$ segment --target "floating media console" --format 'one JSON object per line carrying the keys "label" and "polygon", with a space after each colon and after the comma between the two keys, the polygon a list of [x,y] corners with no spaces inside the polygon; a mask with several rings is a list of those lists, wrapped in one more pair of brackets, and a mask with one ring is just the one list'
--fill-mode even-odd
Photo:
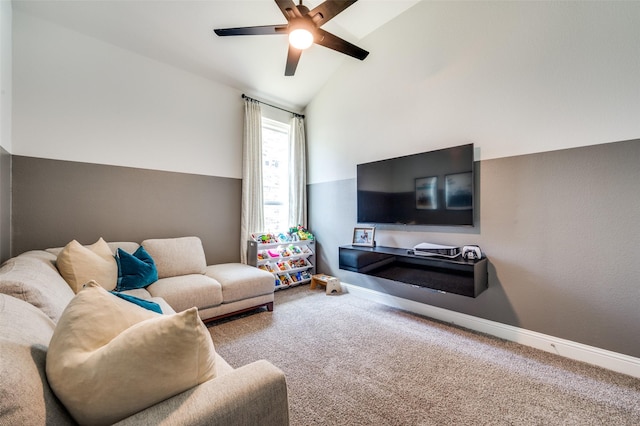
{"label": "floating media console", "polygon": [[388,279],[444,292],[457,294],[470,297],[476,297],[483,291],[487,289],[488,282],[487,267],[487,261],[486,257],[476,260],[466,260],[461,257],[452,259],[433,256],[415,255],[407,249],[387,247],[377,247],[355,246],[348,245],[339,247],[339,268],[345,270]]}

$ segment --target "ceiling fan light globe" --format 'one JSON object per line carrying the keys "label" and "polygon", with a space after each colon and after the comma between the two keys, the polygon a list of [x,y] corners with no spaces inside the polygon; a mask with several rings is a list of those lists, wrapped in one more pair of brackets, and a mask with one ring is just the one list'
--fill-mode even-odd
{"label": "ceiling fan light globe", "polygon": [[295,48],[302,50],[309,48],[313,43],[313,35],[307,29],[299,28],[294,30],[289,33],[289,41],[291,45]]}

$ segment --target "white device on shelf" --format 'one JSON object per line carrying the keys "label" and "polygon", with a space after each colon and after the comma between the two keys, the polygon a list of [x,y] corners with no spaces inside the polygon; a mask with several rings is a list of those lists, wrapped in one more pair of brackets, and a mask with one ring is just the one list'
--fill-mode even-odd
{"label": "white device on shelf", "polygon": [[479,246],[475,245],[470,245],[468,246],[464,246],[462,250],[462,256],[464,259],[471,260],[479,259],[482,257],[482,253]]}
{"label": "white device on shelf", "polygon": [[414,254],[420,256],[438,256],[450,258],[454,258],[460,256],[461,252],[461,247],[443,245],[428,243],[421,243],[413,247]]}

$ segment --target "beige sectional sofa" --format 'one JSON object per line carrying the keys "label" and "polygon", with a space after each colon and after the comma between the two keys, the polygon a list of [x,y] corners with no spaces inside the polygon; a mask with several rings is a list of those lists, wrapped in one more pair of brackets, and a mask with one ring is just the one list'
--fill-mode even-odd
{"label": "beige sectional sofa", "polygon": [[[148,239],[139,244],[134,242],[109,242],[109,246],[114,254],[118,247],[132,254],[141,244],[154,260],[158,273],[158,280],[146,288],[126,291],[128,294],[145,299],[156,297],[164,299],[175,311],[179,312],[194,306],[198,308],[201,319],[207,322],[263,306],[272,311],[275,285],[272,274],[244,264],[234,263],[207,265],[206,259],[201,240],[197,237],[180,237],[182,238]],[[58,256],[63,247],[46,249],[47,253]],[[55,263],[55,258],[48,259]]]}
{"label": "beige sectional sofa", "polygon": [[[0,267],[0,418],[0,424],[76,424],[75,420],[50,387],[45,369],[47,351],[58,322],[65,313],[65,308],[78,298],[56,268],[56,259],[62,248],[26,252],[9,260]],[[145,288],[125,292],[137,297],[154,301],[160,305],[164,314],[172,314],[196,306],[202,319],[213,319],[258,306],[273,307],[273,278],[270,274],[242,264],[206,265],[200,241],[195,238],[145,240],[142,244],[156,261],[158,280]],[[215,377],[119,420],[118,424],[208,425],[213,424],[236,425],[257,424],[288,425],[288,409],[287,388],[284,374],[269,362],[262,360],[234,369],[215,353]],[[139,245],[135,243],[108,243],[113,251],[118,247],[132,253]]]}

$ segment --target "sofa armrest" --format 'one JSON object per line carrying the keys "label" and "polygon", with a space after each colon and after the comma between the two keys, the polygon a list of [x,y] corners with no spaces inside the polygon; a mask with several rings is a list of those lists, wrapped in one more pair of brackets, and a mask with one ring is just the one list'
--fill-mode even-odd
{"label": "sofa armrest", "polygon": [[204,383],[135,414],[121,421],[116,425],[138,425],[142,424],[167,425],[209,425],[216,424],[228,426],[238,425],[265,424],[276,426],[289,424],[287,387],[284,373],[266,360],[260,360],[244,366]]}

